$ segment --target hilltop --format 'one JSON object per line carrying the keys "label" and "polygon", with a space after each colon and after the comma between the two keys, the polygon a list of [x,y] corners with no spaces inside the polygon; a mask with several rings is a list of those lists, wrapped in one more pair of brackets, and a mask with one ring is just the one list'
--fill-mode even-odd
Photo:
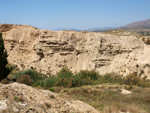
{"label": "hilltop", "polygon": [[135,22],[133,22],[127,25],[116,28],[102,29],[98,30],[94,30],[94,32],[103,32],[115,30],[128,31],[135,32],[146,35],[150,35],[150,19],[147,19],[147,20]]}
{"label": "hilltop", "polygon": [[122,27],[126,28],[133,28],[137,27],[142,28],[150,28],[150,19],[147,19],[147,20],[135,22],[129,24],[125,26]]}
{"label": "hilltop", "polygon": [[114,72],[124,76],[130,73],[134,72],[138,72],[138,76],[139,75],[143,77],[145,76],[149,77],[149,73],[148,69],[150,68],[149,64],[150,60],[147,56],[150,51],[150,47],[148,46],[149,42],[149,37],[144,37],[139,35],[135,35],[134,33],[125,32],[111,33],[101,33],[87,32],[65,31],[56,31],[42,30],[26,25],[3,25],[0,27],[0,31],[2,31],[6,49],[8,53],[8,62],[18,67],[20,70],[33,69],[38,70],[36,71],[46,74],[50,74],[48,73],[54,74],[58,72],[62,67],[66,66],[74,72],[78,72],[81,70],[95,70],[101,74],[109,73]]}

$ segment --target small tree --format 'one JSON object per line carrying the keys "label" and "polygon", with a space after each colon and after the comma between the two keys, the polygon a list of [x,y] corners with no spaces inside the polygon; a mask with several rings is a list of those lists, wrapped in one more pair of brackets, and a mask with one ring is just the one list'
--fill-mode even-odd
{"label": "small tree", "polygon": [[7,59],[7,53],[4,47],[4,42],[2,37],[2,33],[0,33],[0,80],[1,80],[7,77],[7,76],[9,72],[7,68],[6,67],[7,62],[8,64]]}

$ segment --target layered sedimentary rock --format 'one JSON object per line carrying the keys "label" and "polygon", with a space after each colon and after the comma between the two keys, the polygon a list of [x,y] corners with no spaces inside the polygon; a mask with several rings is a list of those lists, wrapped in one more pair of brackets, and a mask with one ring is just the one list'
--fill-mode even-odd
{"label": "layered sedimentary rock", "polygon": [[12,25],[10,29],[6,30],[2,30],[6,27],[0,27],[0,31],[3,31],[3,36],[8,54],[8,61],[16,66],[22,70],[31,68],[46,74],[50,73],[54,74],[60,70],[63,66],[67,66],[69,68],[73,71],[88,70],[96,70],[101,74],[113,72],[117,73],[121,75],[126,75],[133,72],[137,72],[142,77],[150,75],[150,47],[141,40],[137,36],[132,34],[124,36],[109,34],[100,33],[86,32],[64,31],[54,31],[42,30],[25,25],[21,26],[16,25]]}

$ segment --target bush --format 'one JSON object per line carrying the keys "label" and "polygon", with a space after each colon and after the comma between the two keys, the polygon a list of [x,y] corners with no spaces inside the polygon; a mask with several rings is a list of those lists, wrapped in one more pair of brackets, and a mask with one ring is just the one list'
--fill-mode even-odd
{"label": "bush", "polygon": [[29,75],[23,75],[17,78],[17,82],[22,83],[27,85],[31,85],[30,86],[34,83],[33,82],[30,77]]}
{"label": "bush", "polygon": [[8,84],[10,82],[6,79],[4,79],[0,81],[2,82],[0,83],[4,84]]}
{"label": "bush", "polygon": [[42,86],[43,88],[44,80],[48,77],[45,75],[43,75],[39,73],[34,70],[29,70],[31,69],[20,72],[15,73],[11,74],[13,75],[15,80],[16,80],[20,77],[24,75],[28,75],[33,82],[33,84],[31,85],[36,86]]}
{"label": "bush", "polygon": [[23,76],[25,74],[30,76],[30,77],[33,81],[42,80],[48,77],[45,75],[43,75],[34,70],[28,69],[30,70],[27,70],[23,72],[22,73]]}
{"label": "bush", "polygon": [[17,78],[23,75],[29,75],[33,81],[34,79],[35,81],[43,78],[37,71],[29,69],[30,70],[26,70],[21,72],[13,73],[13,75],[16,79]]}
{"label": "bush", "polygon": [[6,67],[9,71],[11,74],[13,70],[14,71],[16,68],[16,66],[12,64],[8,63],[6,66]]}
{"label": "bush", "polygon": [[93,81],[95,81],[97,78],[98,80],[99,74],[93,70],[91,71],[85,70],[80,71],[79,73],[77,73],[73,76],[72,87],[77,87],[85,85],[92,85]]}
{"label": "bush", "polygon": [[92,80],[96,80],[97,79],[99,74],[95,71],[94,70],[90,71],[86,70],[81,70],[83,71],[80,71],[79,75],[81,79],[85,79],[88,78]]}
{"label": "bush", "polygon": [[140,81],[141,78],[137,76],[137,74],[136,73],[132,73],[128,75],[124,78],[124,83],[132,86],[133,85],[139,85]]}
{"label": "bush", "polygon": [[50,88],[49,91],[54,92],[55,92],[55,89],[54,88]]}
{"label": "bush", "polygon": [[[23,83],[29,85],[31,85],[31,80],[32,82],[32,86],[36,86],[37,87],[39,86],[43,88],[48,89],[52,87],[57,87],[55,86],[64,87],[79,87],[85,85],[93,85],[107,83],[120,84],[124,84],[132,86],[134,85],[137,86],[146,87],[150,87],[150,83],[148,80],[144,79],[141,78],[136,75],[136,73],[133,73],[128,75],[124,78],[114,73],[108,73],[103,76],[99,75],[98,73],[93,70],[91,71],[85,70],[78,72],[80,73],[75,73],[75,74],[71,72],[68,68],[64,67],[55,75],[57,76],[51,76],[49,77],[45,75],[43,75],[33,70],[28,70],[12,74],[13,76],[12,78],[16,80],[17,80],[17,82]],[[23,75],[28,75],[27,77]],[[9,79],[9,76],[8,77]]]}
{"label": "bush", "polygon": [[65,67],[61,69],[60,72],[57,73],[57,84],[56,82],[57,86],[71,87],[73,82],[73,80],[74,74],[67,68]]}
{"label": "bush", "polygon": [[133,85],[137,86],[146,87],[150,87],[150,82],[149,81],[138,76],[137,77],[137,73],[132,73],[128,75],[124,78],[124,84],[130,85],[133,86]]}
{"label": "bush", "polygon": [[8,80],[11,81],[15,81],[14,76],[11,74],[10,73],[7,77]]}
{"label": "bush", "polygon": [[57,78],[56,82],[57,86],[70,87],[78,87],[84,85],[88,85],[92,84],[92,82],[98,78],[99,74],[93,70],[92,71],[84,70],[79,72],[79,73],[74,74],[67,68],[65,67],[61,69],[59,73],[58,71],[56,78],[57,76]]}
{"label": "bush", "polygon": [[43,86],[44,88],[48,88],[56,86],[56,84],[57,78],[55,77],[51,77],[47,78],[44,82]]}
{"label": "bush", "polygon": [[111,83],[123,84],[123,80],[121,76],[117,75],[114,73],[108,73],[102,76],[99,75],[98,79],[93,82],[94,86],[96,84]]}
{"label": "bush", "polygon": [[80,78],[79,74],[76,74],[73,76],[72,87],[79,87],[83,85],[84,83],[83,84],[83,79]]}

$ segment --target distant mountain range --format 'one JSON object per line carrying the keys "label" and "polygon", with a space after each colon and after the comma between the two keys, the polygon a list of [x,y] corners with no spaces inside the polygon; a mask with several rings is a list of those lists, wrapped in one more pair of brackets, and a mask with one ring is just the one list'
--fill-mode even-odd
{"label": "distant mountain range", "polygon": [[67,30],[76,31],[84,31],[99,32],[104,32],[114,30],[129,31],[135,32],[147,35],[150,35],[150,19],[146,19],[148,20],[134,22],[127,25],[116,28],[110,27],[95,28],[94,28],[82,30],[81,29],[69,28],[65,28],[55,29],[55,31]]}
{"label": "distant mountain range", "polygon": [[128,25],[116,28],[103,29],[95,30],[93,31],[96,32],[104,32],[114,30],[115,30],[130,31],[139,33],[147,35],[150,35],[150,19],[147,19],[147,20],[135,22],[128,24]]}
{"label": "distant mountain range", "polygon": [[92,28],[85,31],[94,31],[99,30],[110,29],[114,29],[114,27],[103,27],[99,28]]}
{"label": "distant mountain range", "polygon": [[60,28],[54,30],[56,31],[69,30],[74,31],[93,31],[107,29],[112,29],[114,27],[100,27],[102,28],[98,27],[100,28],[94,28],[88,29],[84,29],[80,30],[82,29],[69,28]]}
{"label": "distant mountain range", "polygon": [[126,28],[133,28],[137,27],[144,28],[149,28],[150,30],[150,19],[147,19],[147,20],[135,22],[129,24],[123,27]]}
{"label": "distant mountain range", "polygon": [[59,28],[54,30],[55,31],[61,31],[65,30],[74,31],[82,31],[80,29],[70,28]]}

